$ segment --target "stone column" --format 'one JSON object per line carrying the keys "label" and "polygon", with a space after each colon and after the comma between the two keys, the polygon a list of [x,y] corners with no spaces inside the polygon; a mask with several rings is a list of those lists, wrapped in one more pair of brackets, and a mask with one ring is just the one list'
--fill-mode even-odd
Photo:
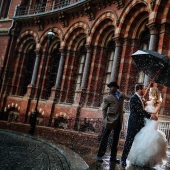
{"label": "stone column", "polygon": [[[157,51],[158,42],[159,38],[158,36],[159,30],[159,25],[158,25],[155,23],[150,23],[152,24],[148,24],[147,27],[149,28],[151,36],[150,34],[150,37],[149,50]],[[150,79],[146,74],[144,80],[144,85],[147,86],[149,85]]]}
{"label": "stone column", "polygon": [[40,55],[38,50],[36,53],[36,58],[34,66],[33,73],[31,81],[31,85],[35,85],[37,77],[39,65],[40,63]]}
{"label": "stone column", "polygon": [[111,76],[110,81],[117,81],[119,70],[120,61],[121,57],[122,42],[122,39],[118,37],[117,37],[112,40],[114,40],[116,45],[115,50],[113,62],[111,73]]}
{"label": "stone column", "polygon": [[35,60],[33,72],[30,84],[27,86],[27,91],[25,95],[24,94],[24,99],[33,97],[33,96],[35,92],[35,87],[37,79],[38,71],[40,63],[40,55],[39,51],[36,51],[36,59]]}
{"label": "stone column", "polygon": [[55,88],[60,88],[61,84],[62,77],[64,68],[65,60],[66,59],[64,50],[62,49],[60,49],[61,54],[60,59],[59,66],[56,79]]}
{"label": "stone column", "polygon": [[91,60],[91,47],[90,46],[86,46],[87,50],[85,64],[83,72],[83,74],[81,86],[82,89],[86,89],[88,80],[89,72],[90,72]]}

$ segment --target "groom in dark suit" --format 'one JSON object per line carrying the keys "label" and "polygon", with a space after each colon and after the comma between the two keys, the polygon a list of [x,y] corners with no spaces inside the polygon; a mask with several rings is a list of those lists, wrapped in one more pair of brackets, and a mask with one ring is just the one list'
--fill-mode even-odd
{"label": "groom in dark suit", "polygon": [[144,89],[144,85],[140,84],[137,84],[135,87],[135,89],[136,93],[131,97],[130,102],[130,114],[129,118],[128,123],[127,133],[125,142],[121,159],[121,165],[124,167],[126,167],[126,160],[128,156],[130,150],[133,142],[136,135],[144,126],[145,118],[155,120],[157,120],[157,116],[156,118],[155,116],[150,114],[144,110],[144,105],[141,97],[142,97],[145,91]]}

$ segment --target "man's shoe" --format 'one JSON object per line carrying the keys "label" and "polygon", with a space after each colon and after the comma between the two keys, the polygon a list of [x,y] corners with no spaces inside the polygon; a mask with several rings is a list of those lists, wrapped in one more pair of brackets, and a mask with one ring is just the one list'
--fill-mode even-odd
{"label": "man's shoe", "polygon": [[121,166],[125,168],[127,165],[125,162],[121,162]]}
{"label": "man's shoe", "polygon": [[112,157],[110,157],[110,161],[113,162],[117,163],[115,164],[120,164],[120,160]]}
{"label": "man's shoe", "polygon": [[103,161],[102,157],[97,157],[97,161],[101,163],[103,163]]}

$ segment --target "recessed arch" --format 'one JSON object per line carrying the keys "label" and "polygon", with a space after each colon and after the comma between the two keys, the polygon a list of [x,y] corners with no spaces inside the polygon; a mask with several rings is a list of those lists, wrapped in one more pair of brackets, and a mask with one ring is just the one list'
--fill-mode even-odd
{"label": "recessed arch", "polygon": [[[110,24],[111,25],[114,27],[116,26],[116,23],[118,19],[118,17],[115,13],[111,11],[108,11],[102,14],[97,18],[95,23],[92,26],[89,39],[88,38],[87,44],[96,44],[96,42],[94,42],[94,38],[97,37],[94,35],[98,32],[101,34],[102,32],[102,27],[104,28],[105,26]],[[98,31],[96,30],[100,29],[100,31]],[[106,22],[110,21],[109,22],[109,23]]]}
{"label": "recessed arch", "polygon": [[126,37],[133,36],[131,35],[133,34],[128,32],[130,31],[128,30],[134,30],[133,23],[138,23],[141,19],[142,18],[147,16],[149,19],[149,10],[148,3],[144,1],[135,1],[133,4],[129,3],[125,8],[122,13],[119,19],[119,24],[116,30],[115,31],[115,36]]}

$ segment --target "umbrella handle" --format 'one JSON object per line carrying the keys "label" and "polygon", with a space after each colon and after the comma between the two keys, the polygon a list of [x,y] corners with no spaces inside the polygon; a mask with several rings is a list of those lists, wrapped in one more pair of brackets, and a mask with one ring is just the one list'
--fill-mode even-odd
{"label": "umbrella handle", "polygon": [[153,78],[150,82],[146,90],[145,91],[144,96],[143,94],[143,99],[147,93],[147,92],[151,85],[159,74],[161,73],[159,72],[163,69],[161,67],[156,73]]}

